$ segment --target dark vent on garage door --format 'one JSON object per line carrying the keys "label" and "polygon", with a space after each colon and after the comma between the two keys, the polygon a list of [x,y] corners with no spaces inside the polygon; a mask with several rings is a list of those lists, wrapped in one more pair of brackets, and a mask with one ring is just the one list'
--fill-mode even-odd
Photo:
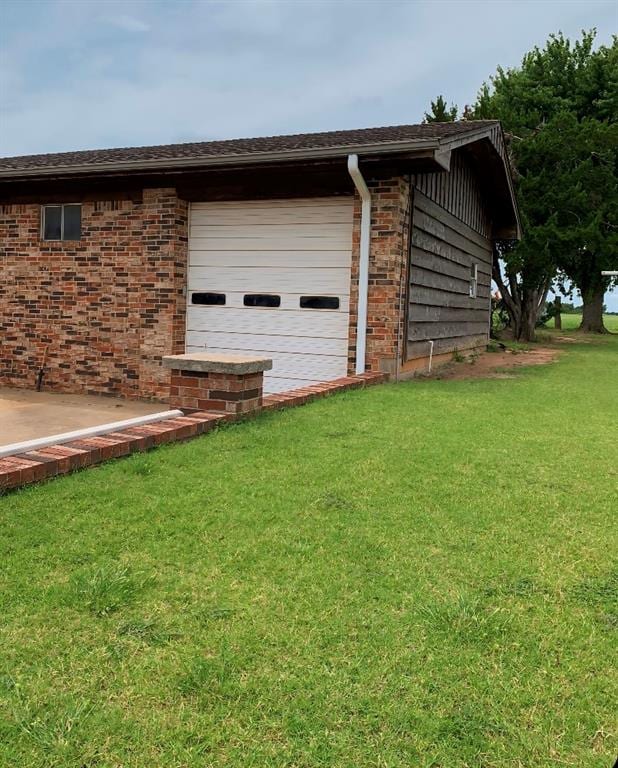
{"label": "dark vent on garage door", "polygon": [[245,294],[243,302],[246,307],[258,307],[273,308],[280,307],[281,303],[281,298],[279,295],[261,294]]}
{"label": "dark vent on garage door", "polygon": [[202,292],[194,292],[191,296],[191,303],[198,305],[217,305],[221,306],[226,304],[226,294],[222,293]]}
{"label": "dark vent on garage door", "polygon": [[301,296],[300,301],[300,307],[308,309],[325,309],[334,310],[339,309],[340,302],[338,297],[326,296]]}

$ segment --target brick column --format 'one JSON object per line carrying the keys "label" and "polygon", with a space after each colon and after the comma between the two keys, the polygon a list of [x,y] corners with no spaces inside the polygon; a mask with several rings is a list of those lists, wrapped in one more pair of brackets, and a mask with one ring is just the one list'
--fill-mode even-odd
{"label": "brick column", "polygon": [[171,370],[170,407],[180,409],[186,412],[197,411],[213,411],[239,416],[258,410],[262,407],[263,387],[263,371],[272,369],[272,360],[248,356],[238,356],[201,353],[188,353],[163,357],[163,365]]}
{"label": "brick column", "polygon": [[[372,177],[368,175],[367,182],[372,198],[368,292],[366,371],[395,373],[401,360],[407,334],[406,322],[407,314],[406,308],[409,254],[409,232],[411,193],[409,178],[402,176],[383,176]],[[355,360],[361,203],[358,192],[355,196],[354,220],[348,367],[350,375],[355,369]]]}

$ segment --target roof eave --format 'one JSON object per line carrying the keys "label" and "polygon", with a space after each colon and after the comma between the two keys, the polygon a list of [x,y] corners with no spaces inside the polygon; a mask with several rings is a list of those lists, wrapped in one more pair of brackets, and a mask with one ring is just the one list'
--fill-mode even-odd
{"label": "roof eave", "polygon": [[325,148],[284,150],[259,153],[247,153],[196,158],[159,158],[150,160],[122,161],[104,163],[22,169],[0,169],[0,179],[46,178],[53,177],[160,170],[170,171],[202,168],[248,166],[310,160],[328,160],[355,154],[364,157],[377,157],[420,152],[424,153],[440,150],[440,141],[436,139],[419,139],[358,145],[344,145]]}

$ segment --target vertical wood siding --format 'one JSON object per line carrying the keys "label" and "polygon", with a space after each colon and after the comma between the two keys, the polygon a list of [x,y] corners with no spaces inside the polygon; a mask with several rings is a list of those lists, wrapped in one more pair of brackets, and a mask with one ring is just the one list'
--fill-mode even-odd
{"label": "vertical wood siding", "polygon": [[[455,152],[450,173],[418,174],[415,181],[410,260],[410,280],[407,347],[407,360],[429,355],[429,340],[434,341],[434,355],[481,345],[488,341],[492,253],[490,237],[491,223],[473,167],[461,153]],[[478,271],[477,296],[469,297],[471,264],[476,264]]]}
{"label": "vertical wood siding", "polygon": [[433,201],[477,232],[487,238],[491,237],[491,224],[478,182],[475,169],[472,164],[461,151],[453,153],[450,172],[418,174],[416,178],[416,188]]}

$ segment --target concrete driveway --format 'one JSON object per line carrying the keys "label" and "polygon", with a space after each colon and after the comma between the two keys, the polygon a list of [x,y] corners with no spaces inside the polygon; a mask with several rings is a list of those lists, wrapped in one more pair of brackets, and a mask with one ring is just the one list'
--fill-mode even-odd
{"label": "concrete driveway", "polygon": [[60,394],[0,387],[0,446],[48,436],[89,427],[93,427],[112,422],[165,411],[170,408],[166,404],[124,400],[97,396]]}

